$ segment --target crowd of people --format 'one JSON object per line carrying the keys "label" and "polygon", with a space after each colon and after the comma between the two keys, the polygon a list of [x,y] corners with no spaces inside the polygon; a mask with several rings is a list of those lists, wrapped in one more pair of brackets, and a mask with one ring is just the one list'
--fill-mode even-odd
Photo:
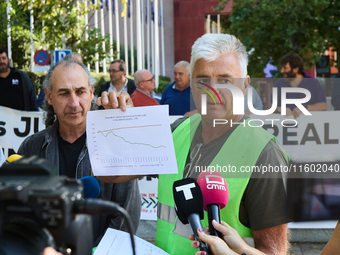
{"label": "crowd of people", "polygon": [[[133,80],[126,77],[126,66],[123,60],[113,60],[109,66],[110,81],[101,85],[96,102],[94,100],[94,79],[84,65],[79,54],[70,54],[51,68],[46,76],[37,102],[34,86],[26,74],[18,69],[10,67],[7,53],[0,49],[0,85],[2,89],[0,96],[0,105],[19,110],[30,111],[38,111],[38,106],[44,109],[46,129],[29,136],[19,147],[18,154],[26,156],[36,155],[54,163],[58,169],[58,174],[78,179],[87,176],[93,176],[86,140],[86,124],[87,112],[96,109],[113,109],[120,108],[123,112],[129,107],[161,105],[169,105],[169,115],[183,115],[171,125],[178,169],[178,174],[158,175],[158,190],[157,229],[155,244],[170,254],[194,254],[199,246],[199,241],[194,239],[189,225],[183,225],[176,216],[174,198],[170,195],[174,181],[187,177],[197,179],[199,174],[194,171],[183,172],[194,163],[205,168],[211,165],[287,166],[290,158],[281,148],[273,135],[261,128],[243,127],[240,123],[251,118],[245,101],[245,115],[234,114],[232,93],[226,88],[216,88],[215,92],[219,95],[220,104],[216,104],[213,97],[207,99],[206,106],[208,114],[201,114],[203,106],[202,98],[207,86],[217,82],[221,84],[233,84],[245,95],[251,90],[254,109],[263,110],[263,104],[251,82],[247,69],[248,63],[248,54],[242,42],[232,35],[226,34],[205,34],[196,40],[192,48],[190,63],[185,61],[178,62],[174,67],[174,82],[167,86],[160,101],[155,98],[155,78],[149,70],[139,70],[135,72]],[[230,178],[223,176],[228,181],[229,191],[229,204],[220,211],[222,223],[214,221],[213,226],[222,233],[223,239],[205,234],[202,228],[198,230],[200,239],[209,244],[212,254],[266,254],[285,255],[289,249],[287,203],[283,177],[279,174],[272,178],[255,178],[251,173],[239,178]],[[281,109],[281,88],[304,88],[311,92],[311,99],[303,105],[309,111],[327,111],[326,97],[318,80],[307,76],[304,72],[302,58],[295,53],[291,52],[280,59],[281,71],[284,77],[274,84],[274,88],[278,88],[276,112],[297,118],[303,113],[296,105],[288,104],[286,109]],[[139,222],[141,207],[138,183],[139,174],[134,176],[105,176],[97,177],[101,192],[99,198],[117,203],[130,214],[136,232]],[[128,231],[124,219],[117,214],[93,216],[93,246],[97,246],[108,227]],[[335,254],[338,250],[339,226],[337,226],[331,239],[325,248],[323,255]],[[224,119],[237,123],[233,126],[225,125],[213,126],[214,119]],[[289,99],[298,99],[302,97],[301,92],[289,94]],[[248,246],[243,238],[253,237],[254,247]],[[55,253],[49,248],[44,251],[45,255]],[[208,225],[206,216],[203,224]],[[198,81],[192,87],[192,80]],[[204,255],[204,251],[195,254]]]}

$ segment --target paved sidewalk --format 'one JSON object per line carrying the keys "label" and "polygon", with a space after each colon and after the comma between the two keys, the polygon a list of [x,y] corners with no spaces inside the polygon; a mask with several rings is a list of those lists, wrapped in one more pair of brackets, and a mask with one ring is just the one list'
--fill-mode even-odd
{"label": "paved sidewalk", "polygon": [[289,254],[292,255],[319,255],[322,250],[326,244],[327,243],[291,243],[291,248]]}

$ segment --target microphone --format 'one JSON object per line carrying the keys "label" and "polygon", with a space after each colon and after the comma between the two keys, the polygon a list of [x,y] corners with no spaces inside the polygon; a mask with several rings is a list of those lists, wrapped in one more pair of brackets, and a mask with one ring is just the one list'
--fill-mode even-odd
{"label": "microphone", "polygon": [[217,172],[201,172],[198,177],[197,182],[201,189],[203,195],[203,199],[204,209],[208,214],[209,228],[210,235],[217,236],[223,239],[223,235],[212,226],[212,220],[216,220],[220,224],[220,209],[223,209],[227,204],[229,197],[229,192],[227,184],[225,180],[221,174]]}
{"label": "microphone", "polygon": [[174,182],[173,187],[173,193],[175,205],[176,212],[179,219],[184,225],[189,223],[194,235],[196,240],[200,242],[199,250],[207,252],[207,254],[211,254],[209,253],[207,244],[202,241],[199,237],[197,230],[199,228],[203,229],[201,222],[204,216],[203,207],[203,196],[199,186],[195,180],[191,178],[186,178]]}
{"label": "microphone", "polygon": [[18,154],[13,154],[9,156],[4,162],[1,167],[5,165],[11,164],[10,163],[20,159],[22,158],[22,156]]}
{"label": "microphone", "polygon": [[83,190],[83,194],[85,199],[90,198],[96,198],[99,196],[100,192],[100,186],[97,179],[95,177],[91,176],[86,176],[79,179],[82,183],[84,188]]}

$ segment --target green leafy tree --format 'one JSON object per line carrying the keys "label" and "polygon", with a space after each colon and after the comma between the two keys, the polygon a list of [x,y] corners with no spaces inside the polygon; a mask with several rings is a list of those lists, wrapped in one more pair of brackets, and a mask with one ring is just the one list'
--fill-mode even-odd
{"label": "green leafy tree", "polygon": [[[272,0],[234,0],[232,14],[223,19],[223,24],[224,32],[233,34],[239,38],[250,52],[248,69],[251,76],[256,77],[262,77],[264,68],[268,62],[272,60],[273,64],[278,64],[280,57],[292,50],[297,53],[303,58],[307,69],[313,66],[320,58],[323,53],[331,47],[336,51],[340,49],[340,1],[336,0]],[[230,0],[220,0],[216,10],[223,10],[226,4]]]}
{"label": "green leafy tree", "polygon": [[[29,12],[25,11],[23,7],[19,5],[16,1],[11,1],[11,13],[10,11],[11,20],[9,20],[11,27],[11,36],[12,52],[12,56],[13,66],[23,69],[28,68],[30,61],[30,37],[29,16]],[[7,22],[0,22],[0,47],[7,50]],[[0,0],[0,21],[7,21],[7,8],[6,0]]]}
{"label": "green leafy tree", "polygon": [[[100,4],[94,5],[90,0],[85,7],[84,1],[70,0],[11,0],[11,16],[10,18],[12,42],[12,51],[14,63],[20,63],[19,67],[24,65],[29,66],[30,52],[30,33],[29,20],[30,14],[29,12],[32,8],[34,17],[34,51],[43,47],[47,50],[61,49],[64,41],[66,48],[76,51],[80,50],[85,64],[95,65],[95,55],[97,52],[99,57],[98,61],[102,61],[105,58],[109,59],[109,55],[110,49],[115,45],[110,45],[108,36],[102,36],[99,29],[89,29],[85,24],[84,15],[89,14],[89,23],[93,17],[93,12],[100,10]],[[7,22],[0,22],[0,45],[2,47],[7,48]],[[0,0],[0,16],[1,20],[7,20],[6,9],[6,0]],[[14,45],[19,45],[22,40],[22,48],[25,48],[25,54]],[[105,42],[105,52],[103,48],[103,42]],[[85,40],[85,33],[89,36]],[[14,28],[16,25],[18,29]]]}

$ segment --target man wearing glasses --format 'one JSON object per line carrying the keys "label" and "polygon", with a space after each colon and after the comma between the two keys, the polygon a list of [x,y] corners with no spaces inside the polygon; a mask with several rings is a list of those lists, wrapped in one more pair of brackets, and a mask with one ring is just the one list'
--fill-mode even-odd
{"label": "man wearing glasses", "polygon": [[99,96],[105,91],[109,92],[111,91],[122,92],[124,91],[132,95],[136,88],[133,80],[130,79],[126,77],[126,66],[124,61],[119,59],[115,59],[117,60],[112,61],[108,70],[110,75],[110,82],[101,85],[100,91],[98,95]]}
{"label": "man wearing glasses", "polygon": [[155,87],[155,81],[154,77],[150,71],[143,69],[142,70],[138,70],[134,75],[134,81],[136,85],[136,89],[131,96],[131,98],[135,107],[144,106],[146,106],[159,105],[158,101],[154,98],[155,92],[153,91]]}

